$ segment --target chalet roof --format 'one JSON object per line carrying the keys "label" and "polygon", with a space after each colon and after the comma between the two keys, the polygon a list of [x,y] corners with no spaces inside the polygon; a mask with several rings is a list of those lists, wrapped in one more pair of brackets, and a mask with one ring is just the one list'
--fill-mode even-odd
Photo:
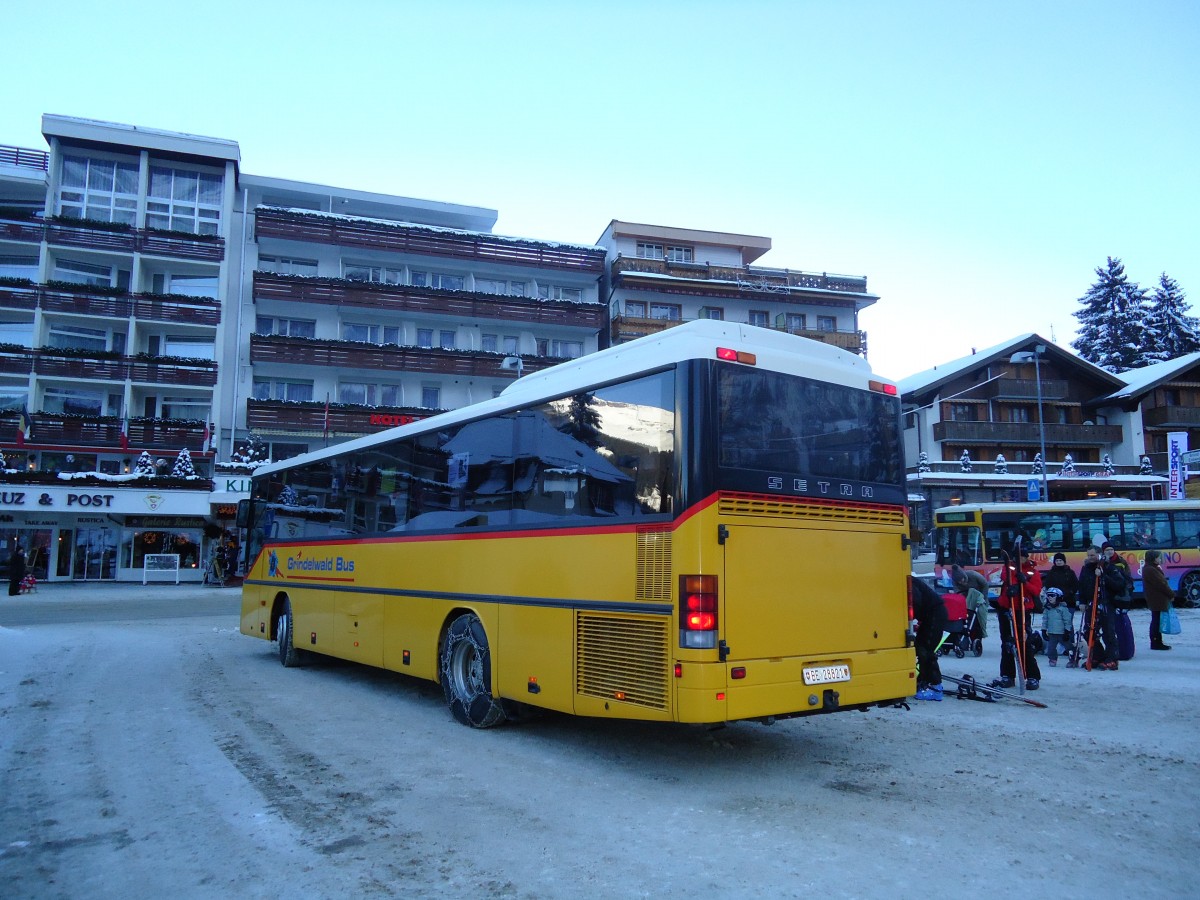
{"label": "chalet roof", "polygon": [[1177,358],[1120,373],[1117,377],[1125,382],[1125,386],[1104,397],[1100,402],[1110,401],[1114,403],[1127,400],[1139,399],[1147,393],[1159,386],[1177,378],[1193,367],[1200,366],[1200,352],[1195,352]]}

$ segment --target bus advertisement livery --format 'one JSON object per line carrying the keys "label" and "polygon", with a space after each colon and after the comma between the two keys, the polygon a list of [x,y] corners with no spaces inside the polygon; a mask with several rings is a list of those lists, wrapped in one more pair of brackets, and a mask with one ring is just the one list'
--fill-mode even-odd
{"label": "bus advertisement livery", "polygon": [[831,346],[751,326],[701,320],[520,378],[493,399],[256,470],[247,515],[247,563],[241,632],[276,643],[281,663],[293,667],[315,652],[440,682],[453,717],[475,728],[495,725],[527,706],[586,716],[699,723],[760,720],[894,704],[915,690],[915,669],[908,609],[910,560],[899,403],[894,385],[874,379],[865,360]]}
{"label": "bus advertisement livery", "polygon": [[1145,550],[1160,549],[1162,566],[1171,586],[1190,606],[1200,605],[1200,501],[1134,501],[1119,499],[1099,499],[1082,501],[966,504],[942,508],[935,512],[936,574],[945,579],[952,564],[979,571],[989,580],[991,596],[998,597],[1004,552],[1010,551],[1018,536],[1040,570],[1049,569],[1054,553],[1063,552],[1070,567],[1078,572],[1084,561],[1088,547],[1108,542],[1126,561],[1134,580],[1134,594],[1141,594]]}

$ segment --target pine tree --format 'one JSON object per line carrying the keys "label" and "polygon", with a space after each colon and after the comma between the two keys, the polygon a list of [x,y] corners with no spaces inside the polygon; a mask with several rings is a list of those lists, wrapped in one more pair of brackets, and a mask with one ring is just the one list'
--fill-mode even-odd
{"label": "pine tree", "polygon": [[196,471],[188,450],[185,446],[180,452],[176,460],[171,473],[173,477],[188,478],[192,478],[196,477]]}
{"label": "pine tree", "polygon": [[2,450],[0,450],[0,470],[4,470],[8,468],[8,464],[6,459]]}
{"label": "pine tree", "polygon": [[294,489],[290,485],[283,488],[278,497],[277,501],[280,505],[289,506],[299,506],[299,499]]}
{"label": "pine tree", "polygon": [[1186,301],[1186,295],[1175,280],[1162,272],[1159,282],[1149,300],[1149,311],[1145,322],[1143,354],[1145,364],[1176,359],[1187,354],[1200,350],[1200,320],[1189,315],[1190,306]]}
{"label": "pine tree", "polygon": [[972,462],[968,450],[964,449],[959,461],[960,463],[961,471],[965,473],[972,473]]}
{"label": "pine tree", "polygon": [[1078,301],[1084,307],[1073,314],[1080,322],[1079,334],[1072,344],[1083,359],[1116,374],[1144,364],[1141,360],[1141,334],[1145,313],[1145,292],[1135,283],[1129,281],[1120,258],[1107,257],[1107,266],[1095,269],[1098,279]]}
{"label": "pine tree", "polygon": [[1102,473],[1106,478],[1114,475],[1115,471],[1110,454],[1105,453],[1103,456],[1101,465]]}
{"label": "pine tree", "polygon": [[1064,458],[1059,475],[1070,476],[1075,474],[1075,468],[1072,455],[1068,453]]}
{"label": "pine tree", "polygon": [[929,461],[928,453],[925,451],[920,451],[918,459],[918,464],[917,469],[918,473],[926,473],[933,472]]}
{"label": "pine tree", "polygon": [[147,451],[142,451],[137,460],[135,465],[134,474],[139,475],[155,475],[157,471],[154,460]]}
{"label": "pine tree", "polygon": [[1032,463],[1032,475],[1040,475],[1044,473],[1045,467],[1044,461],[1040,453],[1036,453]]}
{"label": "pine tree", "polygon": [[997,455],[994,466],[994,474],[1006,475],[1008,474],[1007,461],[1002,453]]}
{"label": "pine tree", "polygon": [[1139,474],[1146,475],[1150,475],[1154,474],[1154,470],[1150,458],[1147,456],[1143,456],[1140,465]]}

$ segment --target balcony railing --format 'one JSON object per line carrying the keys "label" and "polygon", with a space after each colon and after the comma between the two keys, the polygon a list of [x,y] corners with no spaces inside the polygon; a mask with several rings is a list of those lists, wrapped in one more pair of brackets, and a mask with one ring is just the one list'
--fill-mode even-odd
{"label": "balcony railing", "polygon": [[[973,444],[1037,446],[1041,444],[1042,432],[1037,423],[942,421],[934,424],[934,440]],[[1119,443],[1122,439],[1122,428],[1118,425],[1090,425],[1046,424],[1044,436],[1046,444],[1058,446],[1084,446],[1095,447]]]}
{"label": "balcony railing", "polygon": [[631,257],[619,257],[612,263],[612,274],[615,281],[623,275],[635,275],[642,273],[671,276],[683,279],[725,282],[740,295],[759,298],[764,294],[782,295],[815,290],[867,294],[867,278],[858,276],[835,275],[752,266],[735,267],[695,263],[686,263]]}
{"label": "balcony railing", "polygon": [[[111,416],[90,418],[44,413],[33,413],[30,417],[30,432],[23,447],[31,449],[58,446],[100,447],[112,449],[120,449],[122,424],[120,419]],[[154,452],[177,452],[185,447],[192,452],[203,452],[205,425],[182,425],[174,420],[133,418],[128,423],[128,452],[135,455],[142,450]],[[7,448],[16,443],[17,419],[11,412],[0,418],[0,443]]]}
{"label": "balcony railing", "polygon": [[44,239],[53,245],[74,246],[128,253],[138,252],[154,255],[218,261],[224,259],[225,249],[223,237],[187,237],[144,229],[112,230],[75,224],[65,224],[51,220],[0,218],[0,238],[40,243]]}
{"label": "balcony railing", "polygon": [[1143,410],[1143,425],[1150,427],[1175,427],[1183,429],[1200,427],[1200,408],[1194,407],[1174,406],[1176,407],[1156,407]]}
{"label": "balcony railing", "polygon": [[439,411],[420,408],[381,408],[338,404],[329,408],[327,427],[325,405],[320,402],[295,402],[249,399],[247,403],[247,427],[258,434],[290,434],[310,436],[324,435],[327,429],[330,436],[358,435],[377,432],[429,416]]}
{"label": "balcony railing", "polygon": [[[996,474],[994,460],[971,460],[972,473],[963,473],[960,461],[930,461],[931,475],[956,475]],[[1040,478],[1040,473],[1033,473],[1033,462],[1008,462],[1006,466],[1008,475],[1016,479]],[[1080,478],[1091,477],[1106,477],[1101,464],[1074,462],[1074,477]],[[1140,465],[1113,465],[1113,475],[1135,475],[1140,473]],[[1048,478],[1067,477],[1058,475],[1062,468],[1062,460],[1053,460],[1044,468]],[[907,470],[909,474],[917,472],[917,466],[910,465]]]}
{"label": "balcony railing", "polygon": [[557,301],[400,285],[355,282],[344,279],[302,277],[255,271],[254,276],[254,299],[277,299],[327,305],[353,306],[372,309],[457,316],[470,319],[508,320],[551,325],[574,326],[597,330],[603,325],[604,309],[601,305]]}
{"label": "balcony railing", "polygon": [[192,297],[150,294],[132,294],[112,295],[60,290],[35,285],[28,287],[14,287],[0,286],[0,309],[14,309],[29,310],[40,308],[46,311],[120,318],[134,317],[150,321],[168,321],[173,323],[215,326],[220,323],[221,313],[219,301]]}
{"label": "balcony railing", "polygon": [[[1036,401],[1038,396],[1038,384],[1036,380],[1002,377],[981,386],[979,392],[970,394],[971,398],[982,399],[986,398]],[[1064,380],[1050,380],[1042,379],[1041,384],[1041,396],[1044,401],[1068,400],[1069,392],[1069,383]]]}
{"label": "balcony railing", "polygon": [[[275,335],[252,334],[250,344],[252,365],[269,363],[341,369],[366,369],[476,377],[511,378],[512,373],[501,368],[505,354],[482,351],[449,350],[408,346],[363,344],[358,342],[317,340]],[[532,373],[564,361],[557,358],[524,356],[523,371]]]}
{"label": "balcony railing", "polygon": [[4,165],[48,171],[48,164],[49,154],[45,151],[0,144],[0,165]]}
{"label": "balcony railing", "polygon": [[601,274],[604,268],[605,252],[603,248],[508,238],[490,234],[364,219],[260,206],[255,213],[255,232],[258,239],[273,238],[336,246],[494,262],[500,264],[527,266]]}
{"label": "balcony railing", "polygon": [[[666,319],[620,316],[613,318],[611,325],[611,334],[613,343],[620,343],[650,334],[655,334],[694,319]],[[788,333],[829,344],[856,353],[863,353],[866,345],[866,333],[861,331],[827,331],[808,329],[792,329],[776,326],[755,326]]]}
{"label": "balcony railing", "polygon": [[104,355],[65,354],[51,349],[23,350],[0,350],[0,373],[17,374],[33,373],[41,376],[114,382],[128,380],[153,384],[211,387],[217,382],[217,368],[215,364],[198,361],[193,365],[177,362],[173,358],[155,359],[142,359],[130,357],[115,358]]}

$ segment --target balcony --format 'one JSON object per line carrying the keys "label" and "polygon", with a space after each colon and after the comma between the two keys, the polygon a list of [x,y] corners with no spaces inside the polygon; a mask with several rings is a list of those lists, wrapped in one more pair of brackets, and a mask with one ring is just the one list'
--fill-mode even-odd
{"label": "balcony", "polygon": [[[1036,380],[1002,377],[981,386],[980,392],[969,395],[978,398],[989,398],[1001,400],[1038,401],[1038,384]],[[1066,401],[1069,395],[1069,383],[1064,380],[1049,380],[1043,379],[1041,383],[1041,396],[1044,401]]]}
{"label": "balcony", "polygon": [[[1037,423],[1024,423],[969,421],[944,421],[933,424],[934,440],[965,444],[1018,445],[1040,446],[1042,433]],[[1119,443],[1122,439],[1122,428],[1118,425],[1085,425],[1045,424],[1045,444],[1056,446],[1081,446],[1096,447]]]}
{"label": "balcony", "polygon": [[1144,409],[1142,414],[1144,426],[1159,428],[1175,428],[1179,429],[1200,428],[1200,408],[1192,407],[1174,406],[1176,407],[1156,407]]}
{"label": "balcony", "polygon": [[0,218],[0,239],[4,239],[40,243],[43,239],[54,245],[83,247],[113,252],[130,253],[138,252],[153,255],[217,261],[224,259],[225,247],[223,238],[158,231],[151,229],[100,227],[108,223],[89,224],[85,221],[24,218]]}
{"label": "balcony", "polygon": [[37,169],[43,171],[48,171],[48,164],[49,154],[45,151],[18,147],[7,145],[0,145],[0,165]]}
{"label": "balcony", "polygon": [[274,299],[334,306],[346,306],[411,313],[455,316],[470,320],[486,319],[587,328],[592,331],[600,330],[604,316],[604,307],[598,304],[583,304],[564,301],[546,301],[528,298],[400,285],[355,282],[344,279],[292,276],[256,271],[254,275],[254,300]]}
{"label": "balcony", "polygon": [[[453,375],[463,377],[485,377],[511,380],[512,373],[500,367],[506,354],[483,351],[453,350],[409,346],[364,344],[356,342],[310,339],[276,335],[251,334],[251,365],[270,363],[339,369],[363,369],[413,373]],[[557,358],[524,356],[523,371],[531,373],[565,361]]]}
{"label": "balcony", "polygon": [[[782,300],[788,300],[791,295],[816,291],[856,294],[870,297],[872,303],[875,298],[868,294],[866,277],[835,275],[750,266],[734,267],[619,256],[612,264],[612,276],[615,283],[637,279],[638,275],[666,276],[696,282],[712,282],[711,287],[727,295],[748,299],[762,299],[764,294],[776,295]],[[661,279],[654,278],[655,287],[661,287]]]}
{"label": "balcony", "polygon": [[31,310],[40,308],[44,311],[127,319],[131,315],[142,320],[213,326],[218,325],[222,316],[219,301],[181,295],[135,294],[111,294],[92,291],[84,286],[70,290],[39,285],[24,286],[0,286],[0,309]]}
{"label": "balcony", "polygon": [[258,239],[271,238],[359,249],[442,257],[588,273],[598,276],[604,272],[604,248],[509,238],[483,233],[307,212],[260,206],[255,212],[255,234]]}
{"label": "balcony", "polygon": [[217,364],[202,360],[185,360],[173,357],[116,357],[106,354],[84,354],[45,348],[33,350],[13,349],[0,346],[0,373],[13,374],[36,374],[43,377],[77,379],[109,382],[130,380],[141,383],[188,386],[213,387],[217,380]]}
{"label": "balcony", "polygon": [[[121,419],[111,416],[87,417],[34,412],[30,417],[32,427],[23,447],[33,449],[51,447],[92,447],[119,450],[121,443]],[[185,447],[192,452],[203,452],[205,425],[199,422],[136,417],[128,421],[128,452],[136,454],[142,450],[154,452],[177,452]],[[17,418],[10,412],[0,419],[0,443],[7,447],[15,445]]]}
{"label": "balcony", "polygon": [[[667,319],[622,316],[611,319],[611,339],[614,344],[621,343],[651,334],[655,334],[694,319]],[[857,354],[864,352],[866,344],[866,333],[861,331],[825,331],[806,329],[789,329],[784,327],[756,326],[792,334],[838,347]]]}
{"label": "balcony", "polygon": [[[249,399],[247,403],[247,427],[255,433],[306,436],[324,435],[326,430],[326,415],[325,404],[320,402],[295,402]],[[336,404],[328,408],[328,433],[332,436],[361,435],[380,431],[429,416],[436,412],[427,409],[409,408],[398,409]]]}

